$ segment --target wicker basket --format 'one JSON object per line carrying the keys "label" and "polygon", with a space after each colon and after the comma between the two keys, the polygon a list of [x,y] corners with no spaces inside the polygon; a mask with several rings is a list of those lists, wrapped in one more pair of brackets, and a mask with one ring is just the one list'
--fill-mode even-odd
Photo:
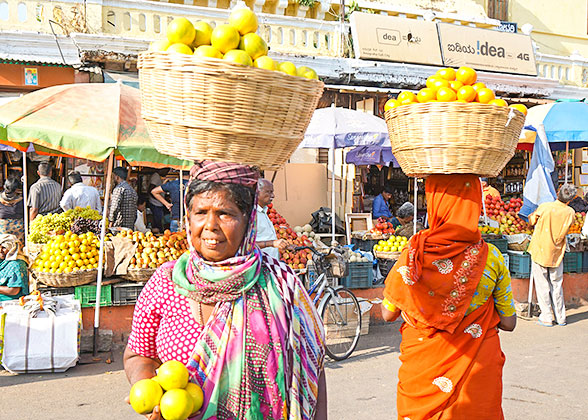
{"label": "wicker basket", "polygon": [[127,274],[121,276],[128,281],[141,282],[147,282],[151,277],[155,273],[156,269],[147,268],[143,269],[138,269],[135,268],[127,270]]}
{"label": "wicker basket", "polygon": [[222,60],[162,52],[145,52],[140,54],[138,63],[142,97],[142,115],[147,124],[150,135],[157,150],[163,153],[185,159],[206,159],[232,161],[255,166],[267,170],[277,169],[285,163],[300,143],[323,91],[324,85],[321,81],[290,76],[280,72],[238,65]]}
{"label": "wicker basket", "polygon": [[477,175],[493,177],[497,176],[514,154],[525,119],[522,113],[511,108],[477,103],[438,102],[434,103],[413,104],[390,109],[385,114],[392,147],[392,152],[405,173],[410,176],[423,177],[432,174],[472,173]]}
{"label": "wicker basket", "polygon": [[377,251],[373,253],[377,259],[379,259],[398,260],[401,254],[401,252],[379,252]]}
{"label": "wicker basket", "polygon": [[88,270],[77,271],[70,273],[48,273],[36,271],[32,272],[38,281],[50,287],[73,287],[87,284],[97,280],[97,269]]}

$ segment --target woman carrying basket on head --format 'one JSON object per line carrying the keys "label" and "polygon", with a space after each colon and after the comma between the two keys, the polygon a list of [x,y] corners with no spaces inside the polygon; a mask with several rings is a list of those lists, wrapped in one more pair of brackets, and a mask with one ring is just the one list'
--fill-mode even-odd
{"label": "woman carrying basket on head", "polygon": [[482,204],[482,192],[479,178],[473,175],[432,175],[426,179],[426,195],[430,228],[414,235],[386,280],[382,310],[384,319],[391,322],[401,315],[405,321],[401,328],[402,338],[397,398],[398,418],[415,420],[444,419],[474,419],[478,420],[503,419],[501,404],[502,394],[502,370],[505,358],[501,350],[498,329],[512,331],[516,325],[516,316],[512,296],[509,273],[497,248],[483,241],[477,226]]}
{"label": "woman carrying basket on head", "polygon": [[[143,289],[135,309],[131,334],[125,354],[125,370],[131,384],[141,379],[153,377],[160,363],[174,359],[187,365],[192,380],[203,388],[204,404],[196,419],[233,420],[255,420],[268,419],[301,420],[326,419],[326,388],[323,371],[324,351],[324,334],[321,321],[301,282],[286,264],[263,254],[256,244],[256,197],[258,173],[250,168],[235,164],[206,161],[194,164],[185,199],[190,250],[176,262],[168,263],[159,268]],[[158,419],[159,415],[157,406],[149,418]]]}

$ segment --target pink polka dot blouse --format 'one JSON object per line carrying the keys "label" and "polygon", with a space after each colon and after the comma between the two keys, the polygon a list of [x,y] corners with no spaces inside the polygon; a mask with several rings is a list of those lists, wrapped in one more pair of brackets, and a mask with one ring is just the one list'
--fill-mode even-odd
{"label": "pink polka dot blouse", "polygon": [[178,360],[186,365],[202,330],[202,326],[193,318],[187,298],[175,292],[172,278],[172,272],[175,262],[170,262],[161,266],[146,284],[139,297],[136,304],[133,318],[131,334],[128,341],[128,346],[130,350],[137,354],[151,358],[158,358],[163,362],[170,360]]}

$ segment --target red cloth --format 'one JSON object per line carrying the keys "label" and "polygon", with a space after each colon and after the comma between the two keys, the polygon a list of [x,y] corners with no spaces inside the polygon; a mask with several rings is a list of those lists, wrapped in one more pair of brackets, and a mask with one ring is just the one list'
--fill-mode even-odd
{"label": "red cloth", "polygon": [[196,179],[206,181],[210,181],[214,182],[240,184],[246,186],[255,186],[259,178],[259,172],[255,169],[244,165],[228,162],[219,162],[207,160],[196,161],[190,172],[190,180]]}

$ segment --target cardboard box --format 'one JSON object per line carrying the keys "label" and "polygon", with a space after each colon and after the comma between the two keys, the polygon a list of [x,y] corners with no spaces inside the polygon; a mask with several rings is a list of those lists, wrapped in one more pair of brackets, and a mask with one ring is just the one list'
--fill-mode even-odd
{"label": "cardboard box", "polygon": [[442,60],[436,24],[431,22],[365,13],[354,12],[350,18],[353,40],[353,45],[356,58],[436,65],[442,65]]}
{"label": "cardboard box", "polygon": [[461,26],[439,22],[438,26],[444,65],[450,67],[468,66],[478,70],[486,70],[498,72],[522,74],[536,76],[537,72],[531,37],[521,34],[515,34],[485,29]]}

